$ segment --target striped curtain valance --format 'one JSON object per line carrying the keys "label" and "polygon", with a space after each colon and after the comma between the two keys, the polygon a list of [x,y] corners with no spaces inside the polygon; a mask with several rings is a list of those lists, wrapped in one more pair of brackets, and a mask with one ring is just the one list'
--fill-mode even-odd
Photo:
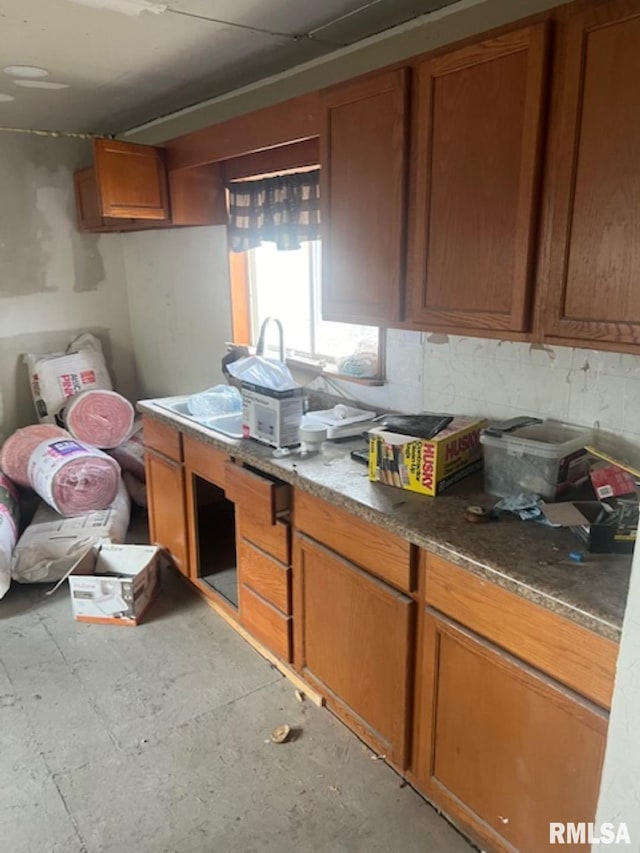
{"label": "striped curtain valance", "polygon": [[229,194],[229,214],[228,237],[230,251],[241,252],[258,246],[264,241],[275,242],[278,249],[283,250],[298,249],[302,241],[314,240],[320,238],[319,181],[320,168],[307,171],[252,180],[228,182],[227,187]]}

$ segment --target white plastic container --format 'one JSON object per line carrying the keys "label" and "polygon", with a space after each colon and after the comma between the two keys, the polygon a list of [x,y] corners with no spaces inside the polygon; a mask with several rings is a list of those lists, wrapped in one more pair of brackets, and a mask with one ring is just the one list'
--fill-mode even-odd
{"label": "white plastic container", "polygon": [[498,436],[482,433],[480,439],[484,447],[484,486],[487,493],[504,497],[530,492],[550,500],[586,479],[589,471],[585,447],[593,441],[591,430],[553,420],[547,420],[541,423],[522,427]]}

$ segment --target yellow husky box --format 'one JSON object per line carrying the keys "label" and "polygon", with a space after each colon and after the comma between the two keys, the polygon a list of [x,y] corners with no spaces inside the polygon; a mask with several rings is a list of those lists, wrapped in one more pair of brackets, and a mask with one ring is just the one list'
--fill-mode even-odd
{"label": "yellow husky box", "polygon": [[432,439],[423,439],[378,428],[369,431],[369,479],[431,496],[437,495],[464,477],[481,469],[483,462],[480,432],[489,422],[467,417],[455,417],[448,426]]}

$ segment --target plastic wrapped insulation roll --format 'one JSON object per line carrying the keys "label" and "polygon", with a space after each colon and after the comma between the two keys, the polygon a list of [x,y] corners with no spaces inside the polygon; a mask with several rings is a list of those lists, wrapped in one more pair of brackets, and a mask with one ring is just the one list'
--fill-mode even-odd
{"label": "plastic wrapped insulation roll", "polygon": [[112,449],[122,444],[132,432],[135,412],[130,402],[116,392],[108,390],[87,390],[70,398],[59,415],[59,419],[74,438],[99,448]]}
{"label": "plastic wrapped insulation roll", "polygon": [[35,449],[29,460],[28,473],[31,485],[41,498],[60,514],[66,517],[75,517],[91,511],[105,509],[114,501],[120,480],[120,467],[116,460],[101,451],[74,439],[45,440]]}
{"label": "plastic wrapped insulation roll", "polygon": [[53,424],[36,424],[19,429],[6,440],[0,449],[0,469],[15,483],[22,486],[30,486],[28,474],[28,465],[31,454],[39,444],[48,439],[68,438],[69,434],[66,430]]}
{"label": "plastic wrapped insulation roll", "polygon": [[121,483],[114,501],[107,509],[91,512],[71,518],[64,518],[44,503],[40,503],[31,522],[22,533],[14,550],[12,565],[12,579],[21,583],[44,583],[59,581],[89,549],[104,539],[114,543],[124,543],[130,520],[130,501],[125,485]]}
{"label": "plastic wrapped insulation roll", "polygon": [[10,587],[10,577],[12,554],[16,543],[19,517],[18,497],[13,483],[0,470],[0,600]]}
{"label": "plastic wrapped insulation roll", "polygon": [[117,460],[120,465],[122,470],[130,472],[139,480],[144,482],[145,478],[145,454],[144,439],[142,425],[142,421],[140,420],[134,423],[133,430],[130,436],[121,444],[117,447],[110,450],[110,454]]}

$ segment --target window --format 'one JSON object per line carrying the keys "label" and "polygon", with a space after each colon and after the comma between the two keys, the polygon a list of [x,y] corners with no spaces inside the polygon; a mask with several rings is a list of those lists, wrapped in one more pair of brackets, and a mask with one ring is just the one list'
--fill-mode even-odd
{"label": "window", "polygon": [[[269,316],[277,317],[283,325],[287,358],[317,363],[327,372],[357,378],[379,379],[382,374],[381,331],[376,327],[324,321],[321,316],[320,241],[306,241],[297,250],[279,251],[273,243],[266,242],[240,255],[230,255],[232,276],[232,301],[235,343],[256,344],[263,321]],[[277,336],[270,331],[267,336],[267,346],[278,347]]]}

